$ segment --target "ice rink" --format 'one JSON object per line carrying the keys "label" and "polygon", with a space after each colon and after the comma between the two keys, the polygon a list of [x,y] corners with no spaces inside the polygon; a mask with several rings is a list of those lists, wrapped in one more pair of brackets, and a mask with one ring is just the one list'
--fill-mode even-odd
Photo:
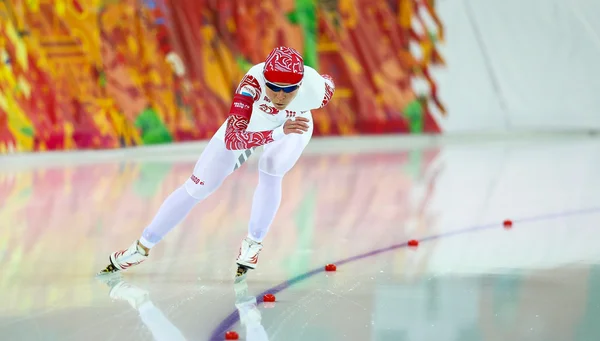
{"label": "ice rink", "polygon": [[[258,268],[248,274],[247,280],[234,285],[235,261],[241,240],[246,236],[251,200],[257,180],[257,153],[227,180],[217,192],[196,207],[186,220],[153,249],[148,261],[122,274],[101,280],[94,275],[106,266],[110,252],[128,247],[150,221],[165,197],[189,177],[203,144],[187,144],[101,152],[83,152],[0,157],[0,340],[14,341],[57,340],[224,340],[225,331],[237,331],[242,341],[291,340],[496,341],[600,341],[600,138],[565,134],[559,135],[435,139],[426,137],[314,139],[304,156],[284,180],[283,202],[260,255]],[[264,293],[275,293],[277,303],[262,303]],[[324,272],[326,263],[336,263],[337,272]],[[409,239],[421,241],[417,248],[406,246]],[[513,228],[504,229],[502,221],[513,219]]]}

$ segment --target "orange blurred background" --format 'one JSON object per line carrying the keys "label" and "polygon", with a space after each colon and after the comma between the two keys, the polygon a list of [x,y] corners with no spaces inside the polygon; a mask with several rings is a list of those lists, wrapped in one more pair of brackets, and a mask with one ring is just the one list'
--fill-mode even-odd
{"label": "orange blurred background", "polygon": [[[306,64],[333,76],[336,82],[336,93],[331,104],[315,113],[315,135],[343,135],[397,133],[437,133],[441,130],[431,114],[432,108],[444,114],[445,110],[437,98],[435,83],[429,76],[429,67],[445,64],[435,46],[443,37],[443,29],[436,15],[434,0],[350,0],[328,1],[300,0],[220,0],[121,0],[13,0],[0,2],[0,153],[53,150],[100,149],[204,139],[210,138],[227,116],[233,91],[247,69],[253,64],[262,62],[272,48],[279,45],[293,46],[304,54]],[[410,83],[416,79],[427,82],[428,93],[416,94]],[[418,58],[409,51],[419,50]]]}

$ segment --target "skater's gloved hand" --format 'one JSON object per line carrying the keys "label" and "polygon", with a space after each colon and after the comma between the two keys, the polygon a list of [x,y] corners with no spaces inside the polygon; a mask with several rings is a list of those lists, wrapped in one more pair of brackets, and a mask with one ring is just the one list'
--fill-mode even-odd
{"label": "skater's gloved hand", "polygon": [[284,123],[283,128],[283,132],[287,135],[292,133],[297,134],[303,134],[303,133],[308,131],[309,127],[309,119],[304,117],[296,117],[295,120],[291,119],[289,119]]}

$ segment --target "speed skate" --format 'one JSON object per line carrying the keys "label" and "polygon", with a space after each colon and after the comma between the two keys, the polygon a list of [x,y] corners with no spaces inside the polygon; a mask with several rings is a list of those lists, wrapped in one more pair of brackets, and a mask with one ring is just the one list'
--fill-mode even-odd
{"label": "speed skate", "polygon": [[121,271],[127,270],[131,266],[137,265],[145,261],[148,257],[148,255],[144,249],[140,245],[137,239],[130,247],[124,250],[117,251],[112,253],[109,257],[109,263],[104,269],[100,271],[97,275],[101,275],[115,273]]}
{"label": "speed skate", "polygon": [[236,278],[243,276],[247,273],[248,270],[255,269],[257,265],[258,260],[258,256],[263,247],[262,243],[253,240],[247,237],[242,242],[236,262],[238,266],[236,274]]}

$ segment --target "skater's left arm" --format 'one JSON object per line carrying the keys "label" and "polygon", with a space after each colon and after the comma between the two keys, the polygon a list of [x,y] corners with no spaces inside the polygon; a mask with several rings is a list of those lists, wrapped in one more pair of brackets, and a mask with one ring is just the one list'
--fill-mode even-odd
{"label": "skater's left arm", "polygon": [[325,107],[331,100],[335,91],[335,84],[333,79],[330,75],[326,74],[321,75],[313,68],[305,66],[305,78],[303,87],[306,87],[301,96],[300,101],[306,104],[309,109],[317,109]]}
{"label": "skater's left arm", "polygon": [[335,84],[333,79],[330,75],[326,74],[320,75],[324,82],[323,86],[325,90],[324,91],[323,98],[321,104],[319,108],[325,107],[331,100],[335,91]]}

